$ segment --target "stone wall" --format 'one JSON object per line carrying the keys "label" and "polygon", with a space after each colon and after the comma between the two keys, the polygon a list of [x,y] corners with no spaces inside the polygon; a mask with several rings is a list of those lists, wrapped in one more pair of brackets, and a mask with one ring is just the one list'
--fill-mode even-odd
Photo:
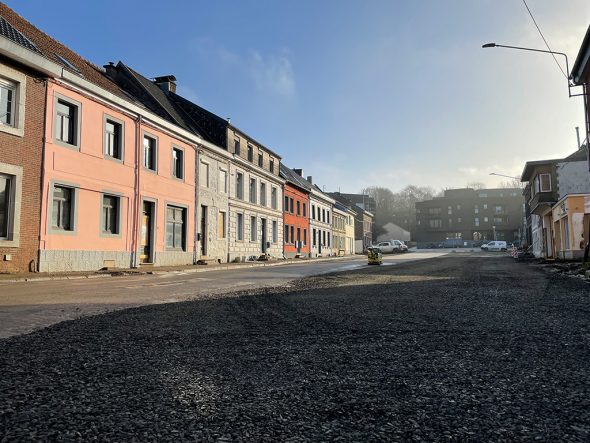
{"label": "stone wall", "polygon": [[[61,272],[84,271],[96,271],[108,266],[118,268],[129,268],[132,262],[131,253],[122,251],[92,251],[70,250],[41,250],[39,256],[39,270],[42,272]],[[190,255],[190,263],[192,263],[192,252]]]}

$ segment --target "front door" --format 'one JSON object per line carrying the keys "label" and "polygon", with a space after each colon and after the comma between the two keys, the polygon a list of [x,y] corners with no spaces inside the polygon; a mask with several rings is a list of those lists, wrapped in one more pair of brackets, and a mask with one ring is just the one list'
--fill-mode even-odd
{"label": "front door", "polygon": [[151,263],[152,259],[152,230],[153,208],[153,203],[144,201],[143,206],[141,228],[141,235],[140,258],[140,263]]}
{"label": "front door", "polygon": [[262,230],[261,239],[262,243],[261,248],[262,253],[266,253],[267,251],[267,228],[266,224],[267,220],[263,218],[261,220],[261,232]]}
{"label": "front door", "polygon": [[201,256],[207,256],[207,240],[206,242],[207,234],[207,206],[201,205],[201,230],[200,234],[201,248]]}

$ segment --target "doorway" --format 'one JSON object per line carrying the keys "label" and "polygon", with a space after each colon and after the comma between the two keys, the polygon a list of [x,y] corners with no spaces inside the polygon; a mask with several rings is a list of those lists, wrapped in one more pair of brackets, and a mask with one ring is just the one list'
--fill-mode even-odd
{"label": "doorway", "polygon": [[142,213],[141,228],[140,259],[140,264],[144,264],[153,263],[153,239],[154,207],[154,202],[143,201]]}
{"label": "doorway", "polygon": [[267,251],[267,220],[263,218],[261,220],[261,243],[262,241],[261,250],[264,255]]}
{"label": "doorway", "polygon": [[201,245],[201,256],[206,258],[207,254],[207,239],[206,241],[207,235],[207,227],[208,223],[207,206],[202,205],[201,208],[200,239]]}

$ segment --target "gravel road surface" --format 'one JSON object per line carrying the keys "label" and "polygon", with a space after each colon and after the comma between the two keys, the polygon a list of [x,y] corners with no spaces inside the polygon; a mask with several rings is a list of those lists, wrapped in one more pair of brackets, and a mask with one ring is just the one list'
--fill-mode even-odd
{"label": "gravel road surface", "polygon": [[305,278],[287,288],[205,296],[194,301],[129,309],[58,324],[31,334],[0,340],[0,441],[289,441],[496,440],[590,441],[590,285],[581,280],[546,274],[533,264],[517,263],[504,255],[451,256],[392,266],[357,269],[345,273]]}

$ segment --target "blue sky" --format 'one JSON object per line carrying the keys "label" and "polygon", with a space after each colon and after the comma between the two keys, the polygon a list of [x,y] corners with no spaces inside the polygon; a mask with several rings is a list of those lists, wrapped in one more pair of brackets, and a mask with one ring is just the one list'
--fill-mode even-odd
{"label": "blue sky", "polygon": [[[393,1],[309,0],[121,1],[92,2],[65,0],[50,3],[38,0],[6,2],[35,25],[98,65],[121,60],[148,77],[175,74],[179,93],[223,117],[231,117],[232,123],[283,156],[283,162],[291,167],[300,167],[326,190],[357,191],[376,184],[396,191],[409,184],[446,188],[462,187],[471,182],[482,182],[493,188],[505,179],[488,175],[492,172],[519,176],[527,160],[562,157],[576,150],[575,125],[584,130],[582,98],[568,98],[566,81],[549,55],[502,49],[480,49],[486,41],[545,49],[543,43],[521,0],[449,0]],[[590,3],[586,0],[527,0],[553,50],[567,52],[572,65],[590,20]]]}

